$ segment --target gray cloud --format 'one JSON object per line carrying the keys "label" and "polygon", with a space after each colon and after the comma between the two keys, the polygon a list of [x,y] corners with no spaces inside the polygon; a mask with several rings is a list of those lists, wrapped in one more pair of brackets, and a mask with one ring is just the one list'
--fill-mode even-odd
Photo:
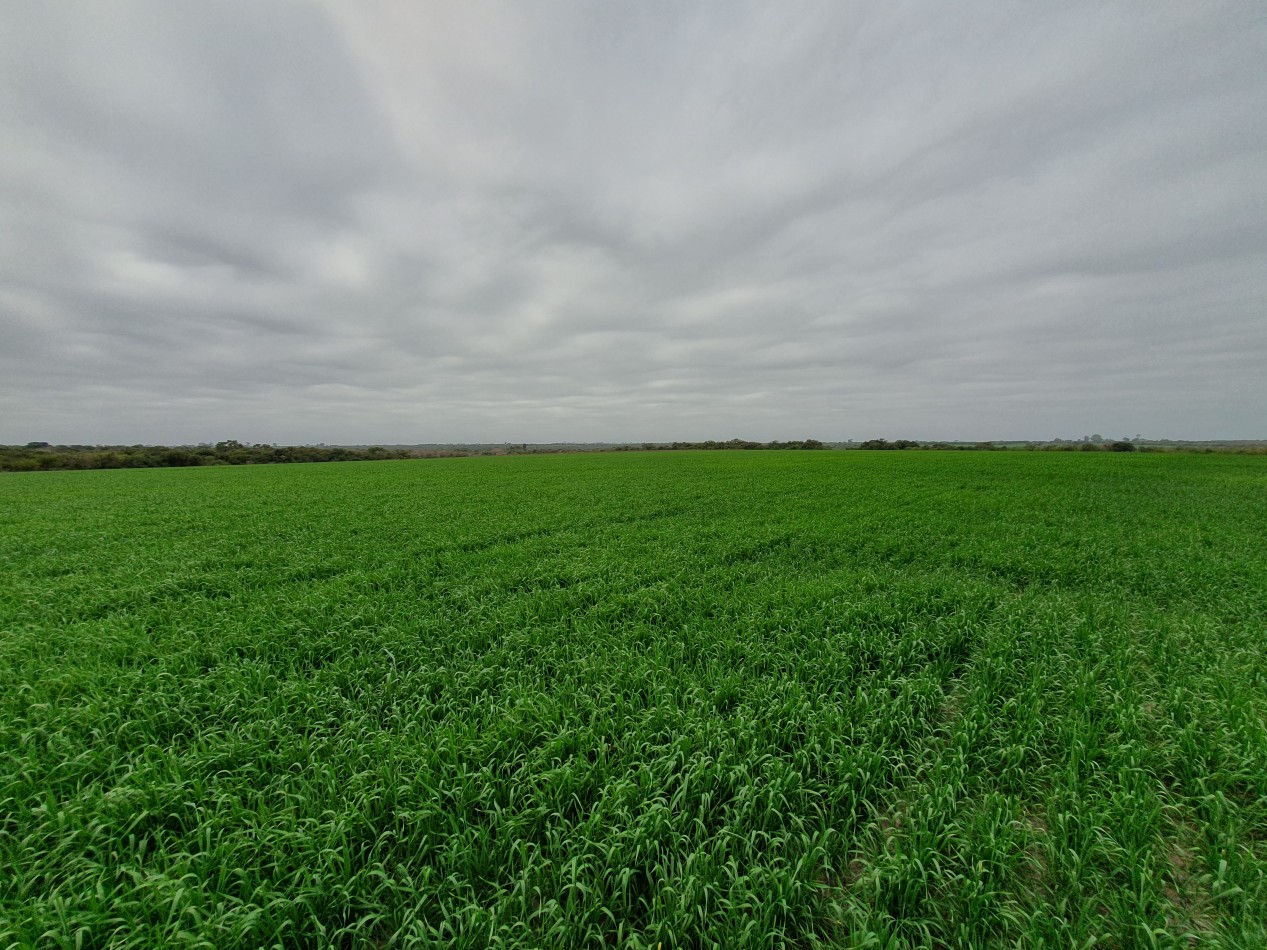
{"label": "gray cloud", "polygon": [[1141,433],[1173,437],[1260,437],[1267,396],[1267,72],[1267,24],[1256,4],[1065,5],[797,4],[331,4],[11,3],[0,53],[0,441],[385,441],[846,437],[1002,438]]}

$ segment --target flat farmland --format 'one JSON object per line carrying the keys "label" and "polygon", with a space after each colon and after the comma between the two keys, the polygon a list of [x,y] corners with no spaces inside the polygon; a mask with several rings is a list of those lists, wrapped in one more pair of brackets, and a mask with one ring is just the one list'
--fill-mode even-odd
{"label": "flat farmland", "polygon": [[1267,935],[1267,458],[1099,453],[707,452],[519,457],[0,475],[0,946],[101,947],[583,947],[1262,947]]}

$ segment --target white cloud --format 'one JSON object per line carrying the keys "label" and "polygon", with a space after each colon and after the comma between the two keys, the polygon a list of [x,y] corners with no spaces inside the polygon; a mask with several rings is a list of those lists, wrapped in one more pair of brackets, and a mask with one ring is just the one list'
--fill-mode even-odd
{"label": "white cloud", "polygon": [[1118,430],[1171,436],[1258,437],[1267,396],[1267,236],[1267,78],[1260,66],[1267,29],[1253,4],[1164,4],[1141,10],[1087,3],[1055,7],[700,3],[688,7],[559,3],[220,4],[195,8],[122,1],[108,6],[14,5],[0,55],[0,440],[372,442],[749,437],[1046,437]]}

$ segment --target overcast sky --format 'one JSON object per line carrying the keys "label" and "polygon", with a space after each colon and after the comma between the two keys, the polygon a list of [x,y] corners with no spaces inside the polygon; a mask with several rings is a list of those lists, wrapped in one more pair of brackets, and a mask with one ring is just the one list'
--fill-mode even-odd
{"label": "overcast sky", "polygon": [[1260,1],[1145,3],[548,2],[62,2],[6,0],[0,15],[0,442],[378,442],[847,438],[1267,437],[1267,8]]}

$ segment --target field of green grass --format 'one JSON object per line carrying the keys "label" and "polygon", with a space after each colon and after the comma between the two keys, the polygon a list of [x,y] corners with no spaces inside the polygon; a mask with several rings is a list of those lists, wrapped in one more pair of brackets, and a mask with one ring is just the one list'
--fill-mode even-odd
{"label": "field of green grass", "polygon": [[0,947],[774,947],[1267,947],[1267,459],[1253,457],[1011,453],[721,452],[599,455],[0,475]]}

